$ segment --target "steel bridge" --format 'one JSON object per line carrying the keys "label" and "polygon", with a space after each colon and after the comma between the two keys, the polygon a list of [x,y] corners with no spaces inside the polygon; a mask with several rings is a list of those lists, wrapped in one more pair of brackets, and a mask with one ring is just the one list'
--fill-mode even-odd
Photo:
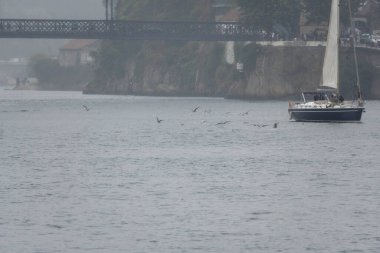
{"label": "steel bridge", "polygon": [[175,40],[198,41],[258,41],[263,40],[255,29],[253,25],[233,22],[163,22],[141,21],[98,20],[60,20],[38,19],[0,19],[0,38],[41,38],[64,39],[111,39],[134,40]]}

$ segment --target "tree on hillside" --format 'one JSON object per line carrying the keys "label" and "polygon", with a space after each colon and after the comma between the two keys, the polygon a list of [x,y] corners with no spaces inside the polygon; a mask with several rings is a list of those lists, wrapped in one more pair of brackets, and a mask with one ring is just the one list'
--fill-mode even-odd
{"label": "tree on hillside", "polygon": [[[114,0],[116,4],[116,15],[118,20],[156,20],[161,21],[165,20],[192,21],[202,21],[211,20],[213,16],[211,14],[212,1],[208,0],[193,0],[189,1],[179,0]],[[97,52],[93,54],[95,61],[95,83],[104,83],[110,80],[119,80],[123,78],[125,74],[125,66],[128,60],[143,52],[147,52],[146,44],[139,41],[109,41],[105,40]],[[142,57],[139,57],[141,63]]]}
{"label": "tree on hillside", "polygon": [[[241,9],[241,13],[245,21],[254,24],[260,29],[272,32],[275,25],[280,25],[285,27],[289,31],[291,35],[296,35],[298,32],[300,15],[302,11],[306,13],[309,21],[318,23],[324,21],[328,21],[330,13],[331,0],[236,0]],[[349,22],[348,1],[351,1],[353,14],[355,14],[363,0],[341,0],[342,21],[348,26]]]}
{"label": "tree on hillside", "polygon": [[170,21],[174,20],[185,21],[197,21],[195,20],[204,21],[211,20],[210,10],[212,6],[212,1],[208,0],[194,0],[190,1],[178,0],[167,0],[163,1],[157,0],[119,0],[117,14],[120,19],[156,20],[162,21],[165,20]]}
{"label": "tree on hillside", "polygon": [[297,34],[301,8],[300,0],[236,0],[241,9],[241,13],[245,21],[251,23],[255,25],[260,29],[268,31],[273,31],[274,25],[280,25],[286,28],[291,35]]}
{"label": "tree on hillside", "polygon": [[[303,5],[305,13],[307,13],[307,19],[311,22],[318,23],[329,20],[331,4],[331,0],[303,0]],[[352,12],[352,16],[356,13],[361,4],[363,4],[363,0],[340,0],[341,12],[341,20],[344,24],[349,25],[350,23],[350,15],[348,5],[349,1],[351,2]]]}
{"label": "tree on hillside", "polygon": [[43,54],[38,54],[31,57],[28,64],[28,69],[30,73],[31,76],[38,78],[41,83],[53,83],[57,77],[59,69],[59,65],[58,61],[51,58]]}

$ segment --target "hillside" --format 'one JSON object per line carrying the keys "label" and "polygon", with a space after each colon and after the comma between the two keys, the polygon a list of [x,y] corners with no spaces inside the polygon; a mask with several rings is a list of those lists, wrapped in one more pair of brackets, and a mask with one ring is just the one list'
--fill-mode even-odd
{"label": "hillside", "polygon": [[[239,98],[283,98],[292,96],[301,90],[312,89],[319,84],[324,47],[277,47],[240,44],[234,45],[238,61],[243,62],[245,67],[243,73],[237,71],[235,65],[226,63],[225,58],[225,43],[213,42],[207,42],[201,43],[191,42],[156,41],[144,42],[105,41],[95,56],[96,64],[95,79],[85,89],[84,93],[121,94],[180,96],[215,96]],[[121,19],[178,20],[191,21],[198,20],[213,20],[213,12],[211,1],[199,0],[189,2],[170,0],[160,3],[150,0],[124,0],[119,3],[117,16]],[[370,59],[371,51],[362,54],[363,70],[360,72],[366,76],[362,80],[366,89],[365,93],[374,94],[373,89],[378,83],[378,71],[373,65],[374,59]],[[347,68],[346,73],[352,73],[351,69]]]}

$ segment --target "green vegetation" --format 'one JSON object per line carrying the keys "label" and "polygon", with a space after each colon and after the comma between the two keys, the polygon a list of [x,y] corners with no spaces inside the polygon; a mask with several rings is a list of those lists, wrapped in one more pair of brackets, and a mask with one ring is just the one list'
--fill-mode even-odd
{"label": "green vegetation", "polygon": [[[309,21],[318,23],[324,21],[328,21],[329,19],[331,4],[331,0],[303,0],[304,4],[304,10],[308,13],[307,17]],[[342,21],[347,25],[349,25],[349,14],[348,1],[346,0],[341,0],[340,7],[341,5],[341,13]],[[353,13],[351,14],[355,14],[355,12],[363,1],[361,0],[350,0]]]}
{"label": "green vegetation", "polygon": [[168,55],[168,60],[167,64],[171,66],[176,65],[176,70],[179,75],[180,79],[180,84],[182,87],[191,86],[196,82],[196,72],[198,60],[197,54],[194,52],[197,52],[199,44],[197,43],[186,43],[186,45],[182,42],[177,46],[184,45],[179,47],[175,50],[169,50]]}
{"label": "green vegetation", "polygon": [[[142,84],[147,65],[153,65],[177,73],[181,80],[176,80],[182,86],[195,84],[196,74],[196,68],[199,61],[197,53],[201,43],[169,42],[146,42],[104,41],[98,51],[92,55],[95,59],[95,80],[90,84],[98,90],[107,83],[122,80],[126,78],[126,65],[129,60],[135,62],[133,77],[129,76],[128,78],[138,82]],[[176,0],[167,0],[163,1],[151,0],[122,0],[118,2],[117,14],[118,19],[139,20],[168,20],[191,21],[210,21],[213,17],[211,13],[212,2],[207,0],[180,1]],[[129,82],[129,80],[124,80],[124,82]]]}
{"label": "green vegetation", "polygon": [[255,25],[260,29],[267,31],[272,31],[274,26],[277,24],[280,24],[286,28],[293,35],[297,33],[298,27],[301,8],[301,4],[300,0],[237,0],[238,4],[242,10],[242,14],[245,21],[251,23]]}
{"label": "green vegetation", "polygon": [[[242,11],[242,15],[246,22],[249,22],[256,25],[260,29],[268,31],[272,31],[276,25],[281,25],[288,31],[291,36],[295,36],[298,35],[300,14],[303,10],[307,15],[308,21],[318,23],[324,21],[328,21],[330,12],[331,0],[254,0],[236,0]],[[348,7],[348,1],[341,1],[342,20],[348,25],[349,16]],[[362,0],[351,0],[352,4],[352,11],[357,10]]]}
{"label": "green vegetation", "polygon": [[235,50],[236,51],[236,55],[237,61],[243,63],[244,65],[244,69],[245,71],[250,73],[252,71],[256,68],[256,60],[260,52],[260,47],[254,43],[250,43],[252,44],[242,45],[238,45]]}
{"label": "green vegetation", "polygon": [[97,66],[95,70],[95,76],[96,80],[103,81],[123,78],[125,73],[125,65],[127,61],[130,57],[134,57],[141,49],[141,44],[138,42],[127,42],[120,40],[113,41],[105,40],[101,45],[100,49],[92,54],[95,60],[95,65]]}
{"label": "green vegetation", "polygon": [[38,78],[39,82],[42,83],[51,83],[55,81],[57,77],[59,70],[59,66],[58,61],[46,56],[42,54],[38,54],[31,57],[29,61],[29,65],[28,67],[30,75],[35,77]]}
{"label": "green vegetation", "polygon": [[58,60],[52,59],[50,57],[40,54],[31,57],[29,61],[28,67],[28,71],[30,76],[35,77],[39,80],[39,85],[41,89],[52,90],[81,90],[83,85],[89,81],[92,77],[92,73],[91,69],[87,66],[65,67],[61,67],[58,62]]}
{"label": "green vegetation", "polygon": [[120,0],[118,7],[118,12],[117,14],[119,19],[140,20],[158,20],[163,21],[168,20],[191,21],[209,20],[212,18],[209,14],[211,7],[212,1],[204,0],[193,0],[189,1],[177,0],[167,0],[163,1],[153,0]]}
{"label": "green vegetation", "polygon": [[[215,95],[228,93],[233,82],[239,83],[243,86],[256,67],[256,61],[260,54],[262,48],[254,44],[236,43],[236,60],[244,64],[244,73],[237,72],[234,65],[229,65],[223,61],[224,51],[224,44],[215,42],[200,43],[196,42],[161,41],[103,41],[101,47],[93,56],[95,60],[95,78],[87,88],[88,92],[125,93],[133,92],[137,94],[147,92],[156,92],[155,88],[159,86],[158,90],[167,87],[171,94],[198,95],[197,92],[203,95]],[[268,31],[280,27],[289,37],[298,35],[301,11],[305,11],[310,22],[328,21],[331,4],[331,0],[233,0],[240,8],[242,17],[247,22],[255,24],[257,28]],[[213,20],[212,0],[194,0],[190,1],[176,0],[119,0],[117,8],[117,18],[124,20],[148,20],[209,21]],[[367,89],[371,82],[371,68],[367,65],[361,70],[363,89]],[[352,72],[349,66],[345,66],[342,72],[348,75],[342,75],[342,81],[347,82],[349,87],[353,79],[349,77]],[[343,15],[347,20],[347,2],[342,0],[341,9]],[[357,9],[361,0],[352,0],[352,10]],[[133,91],[128,87],[133,83]]]}
{"label": "green vegetation", "polygon": [[215,81],[215,76],[217,69],[220,64],[224,62],[223,58],[224,54],[224,48],[222,45],[214,44],[214,45],[210,47],[207,51],[202,65],[202,69],[201,76],[205,83],[209,84],[209,88],[214,88],[216,84]]}

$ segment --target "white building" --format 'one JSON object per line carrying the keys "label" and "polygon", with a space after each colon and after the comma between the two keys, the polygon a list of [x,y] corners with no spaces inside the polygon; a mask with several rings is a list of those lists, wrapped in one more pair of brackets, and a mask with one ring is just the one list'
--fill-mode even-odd
{"label": "white building", "polygon": [[81,39],[77,39],[75,40],[70,40],[61,47],[59,51],[59,62],[60,66],[66,67],[70,67],[82,65],[86,65],[92,63],[94,59],[91,56],[91,52],[96,51],[99,45],[99,40]]}

